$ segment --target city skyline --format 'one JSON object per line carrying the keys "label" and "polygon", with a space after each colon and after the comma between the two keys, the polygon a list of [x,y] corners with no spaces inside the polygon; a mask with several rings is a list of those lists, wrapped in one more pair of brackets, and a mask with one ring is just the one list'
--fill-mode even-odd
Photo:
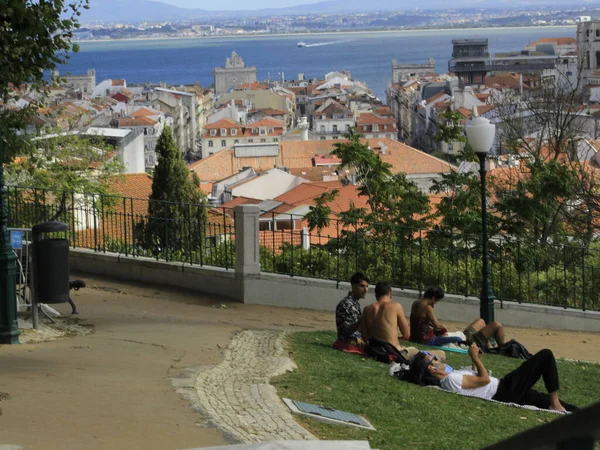
{"label": "city skyline", "polygon": [[272,0],[260,0],[250,3],[243,0],[231,0],[224,4],[218,3],[208,0],[160,0],[163,2],[177,7],[190,9],[221,10],[233,11],[240,10],[255,10],[273,8],[290,7],[308,4],[312,4],[317,3],[322,0],[283,0],[276,2]]}

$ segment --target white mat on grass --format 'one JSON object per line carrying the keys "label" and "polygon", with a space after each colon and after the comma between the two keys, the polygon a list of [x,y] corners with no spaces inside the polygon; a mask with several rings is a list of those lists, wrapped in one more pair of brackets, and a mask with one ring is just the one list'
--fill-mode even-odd
{"label": "white mat on grass", "polygon": [[459,395],[465,397],[470,397],[475,398],[486,401],[504,405],[521,409],[526,409],[532,411],[538,411],[561,415],[568,414],[568,412],[564,412],[558,411],[539,408],[531,405],[522,405],[514,403],[505,402],[501,402],[493,399],[488,399],[466,394],[462,394],[445,390],[438,386],[428,386],[426,387],[439,390],[450,394]]}

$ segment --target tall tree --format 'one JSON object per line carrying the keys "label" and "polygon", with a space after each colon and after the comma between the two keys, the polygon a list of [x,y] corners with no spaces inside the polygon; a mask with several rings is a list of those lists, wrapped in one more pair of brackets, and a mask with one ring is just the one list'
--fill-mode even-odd
{"label": "tall tree", "polygon": [[502,228],[512,234],[538,243],[565,242],[573,237],[587,245],[594,234],[600,209],[600,187],[596,174],[589,161],[591,154],[596,152],[585,148],[584,138],[595,138],[595,120],[585,112],[579,86],[580,80],[574,85],[568,82],[558,73],[556,80],[540,80],[539,85],[530,89],[527,95],[516,93],[504,96],[502,106],[498,108],[501,118],[498,129],[501,143],[500,151],[508,156],[519,165],[504,176],[492,177],[491,188],[495,193],[497,210],[502,223]]}
{"label": "tall tree", "polygon": [[156,151],[158,157],[152,183],[152,192],[149,200],[148,219],[145,236],[146,247],[164,250],[179,250],[194,249],[201,245],[208,216],[206,198],[198,188],[188,169],[174,140],[170,127],[165,127],[157,142]]}

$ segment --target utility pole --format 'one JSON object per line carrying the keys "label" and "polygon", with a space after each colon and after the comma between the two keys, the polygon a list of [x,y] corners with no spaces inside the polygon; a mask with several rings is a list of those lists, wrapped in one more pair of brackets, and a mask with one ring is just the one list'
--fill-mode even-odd
{"label": "utility pole", "polygon": [[17,318],[16,285],[16,257],[12,249],[9,236],[8,225],[8,206],[7,202],[8,192],[5,183],[4,174],[5,146],[2,136],[0,136],[0,344],[19,344],[19,332]]}

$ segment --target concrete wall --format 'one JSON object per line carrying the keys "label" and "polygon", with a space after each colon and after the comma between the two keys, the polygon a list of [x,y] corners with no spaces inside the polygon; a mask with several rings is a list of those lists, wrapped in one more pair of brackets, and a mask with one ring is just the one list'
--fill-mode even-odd
{"label": "concrete wall", "polygon": [[105,276],[120,280],[156,284],[178,288],[184,288],[200,293],[217,295],[241,301],[242,299],[235,282],[235,272],[231,270],[186,265],[179,263],[158,262],[154,259],[142,257],[134,257],[108,253],[97,253],[91,250],[83,249],[72,249],[70,255],[70,268],[74,271]]}
{"label": "concrete wall", "polygon": [[[263,273],[236,276],[234,271],[220,268],[192,266],[179,263],[160,262],[150,258],[135,258],[122,255],[98,253],[89,250],[75,249],[71,251],[71,270],[113,277],[120,280],[152,283],[188,289],[203,294],[214,294],[250,304],[254,304],[325,311],[334,311],[337,304],[347,293],[350,288],[349,283],[338,283],[332,281]],[[506,325],[554,329],[600,332],[600,313],[539,305],[504,302],[503,306],[497,301],[495,312],[497,320]],[[445,299],[435,307],[440,320],[469,322],[480,316],[478,298],[447,295]],[[413,301],[418,298],[418,291],[394,289],[394,300],[400,302],[408,316]],[[365,305],[374,301],[373,288],[368,297],[361,303]]]}

